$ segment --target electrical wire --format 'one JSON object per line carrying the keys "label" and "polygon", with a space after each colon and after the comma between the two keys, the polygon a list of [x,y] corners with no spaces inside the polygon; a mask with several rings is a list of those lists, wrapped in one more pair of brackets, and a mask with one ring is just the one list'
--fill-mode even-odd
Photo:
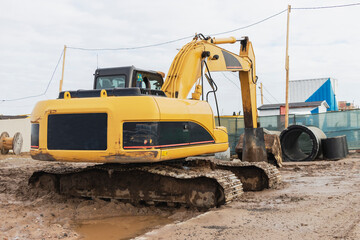
{"label": "electrical wire", "polygon": [[270,102],[269,99],[267,99],[265,95],[262,96],[266,99],[264,100],[267,100],[268,103],[272,104],[271,100]]}
{"label": "electrical wire", "polygon": [[69,46],[68,49],[80,50],[87,51],[116,51],[129,50],[133,50],[147,48],[159,46],[168,44],[191,38],[194,36],[192,35],[190,36],[184,37],[173,40],[168,41],[160,43],[147,45],[135,47],[131,47],[113,48],[89,48],[73,47]]}
{"label": "electrical wire", "polygon": [[9,99],[4,99],[0,100],[1,103],[6,102],[16,101],[21,100],[32,98],[44,96],[47,92],[49,88],[54,76],[60,62],[63,56],[64,52],[64,50],[62,50],[62,51],[59,58],[54,70],[50,79],[44,92],[40,94],[36,95],[28,96],[19,98]]}
{"label": "electrical wire", "polygon": [[[264,84],[263,83],[263,87],[266,92],[276,101],[274,102],[280,103],[269,91],[264,88]],[[226,78],[230,81],[235,85],[237,85],[230,80],[230,79],[225,76],[226,75],[222,73],[224,76]],[[264,96],[265,100],[266,98],[268,102],[271,103],[268,99]],[[232,75],[236,76],[236,74],[232,72],[229,73],[234,74]],[[237,87],[240,89],[238,86]]]}
{"label": "electrical wire", "polygon": [[354,3],[350,4],[336,5],[329,6],[325,6],[313,7],[305,7],[291,8],[293,11],[293,9],[296,10],[313,10],[322,9],[337,8],[348,7],[352,6],[356,6],[360,5],[360,3]]}
{"label": "electrical wire", "polygon": [[[263,89],[274,99],[276,103],[280,103],[281,102],[277,100],[264,86],[264,83],[263,85]],[[236,76],[236,74],[232,72],[229,72],[233,75]],[[272,103],[270,101],[267,102]],[[265,99],[265,96],[264,97]]]}
{"label": "electrical wire", "polygon": [[[274,99],[276,103],[280,103],[269,91],[264,88],[264,84],[263,83],[263,87],[266,92]],[[222,72],[221,72],[224,76],[225,78],[229,80],[229,81],[235,85],[236,85],[237,88],[242,89],[239,87],[230,79]],[[266,102],[273,103],[267,99],[265,95],[262,96],[268,101]],[[232,72],[229,72],[233,75],[236,76],[236,74]]]}
{"label": "electrical wire", "polygon": [[257,22],[241,27],[228,31],[218,33],[210,34],[211,36],[215,36],[225,34],[234,32],[240,30],[248,28],[259,24],[266,21],[279,15],[287,11],[287,9],[285,9],[281,11],[268,17],[261,20]]}
{"label": "electrical wire", "polygon": [[[192,35],[168,41],[154,44],[147,45],[135,47],[131,47],[111,48],[91,48],[73,47],[70,46],[66,48],[70,49],[88,51],[114,51],[129,50],[133,50],[147,48],[159,46],[168,44],[191,38],[194,36]],[[214,36],[231,33],[237,31],[251,27],[259,24],[275,17],[287,11],[287,9],[284,9],[284,10],[263,19],[254,23],[227,31],[217,33],[209,34],[210,36]],[[340,5],[326,6],[314,7],[310,7],[290,8],[293,10],[312,10],[321,9],[336,8],[354,6],[360,5],[360,3],[355,3],[351,4],[346,4]]]}
{"label": "electrical wire", "polygon": [[[270,100],[269,102],[269,98],[268,100],[265,95],[263,95],[263,99],[264,97],[265,99],[269,104],[273,104]],[[261,98],[261,94],[260,93],[255,95],[258,97],[259,95]]]}
{"label": "electrical wire", "polygon": [[[195,37],[192,35],[190,36],[184,37],[173,40],[160,43],[147,45],[135,47],[131,47],[113,48],[91,48],[73,47],[69,46],[68,49],[80,50],[87,51],[112,51],[133,50],[146,48],[159,46],[168,44]],[[231,33],[236,31],[248,28],[259,24],[277,16],[287,11],[287,9],[285,9],[277,13],[263,19],[254,23],[241,27],[227,31],[218,33],[210,34],[210,36],[215,36],[223,34]]]}
{"label": "electrical wire", "polygon": [[263,85],[263,89],[276,101],[274,102],[280,103],[280,101],[278,101],[268,90],[264,87],[264,83]]}
{"label": "electrical wire", "polygon": [[[265,98],[265,100],[270,104],[274,104],[270,101],[269,100],[265,95],[264,96],[263,94],[263,98]],[[261,94],[260,93],[255,95],[258,97],[259,95],[261,98]]]}
{"label": "electrical wire", "polygon": [[221,72],[224,77],[239,89],[241,90],[241,88],[229,78],[222,72]]}
{"label": "electrical wire", "polygon": [[20,105],[11,105],[11,108],[19,108],[30,107],[34,107],[35,103],[33,102],[32,104]]}

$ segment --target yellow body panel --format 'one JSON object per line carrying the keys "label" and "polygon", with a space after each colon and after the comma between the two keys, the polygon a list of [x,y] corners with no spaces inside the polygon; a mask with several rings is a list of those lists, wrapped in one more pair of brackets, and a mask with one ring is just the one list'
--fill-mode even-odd
{"label": "yellow body panel", "polygon": [[[110,97],[88,98],[75,98],[51,100],[39,102],[35,107],[31,116],[31,123],[40,123],[39,134],[39,150],[32,149],[31,154],[35,159],[42,160],[53,160],[85,162],[115,162],[120,163],[143,162],[153,162],[186,157],[195,155],[225,151],[228,147],[227,131],[215,129],[213,114],[211,108],[207,102],[191,100],[182,100],[163,97],[147,96],[130,96],[128,97]],[[105,151],[65,150],[51,150],[47,149],[47,121],[49,114],[71,114],[74,113],[108,113],[107,149]],[[200,125],[210,133],[214,139],[215,143],[159,149],[123,149],[122,142],[123,122],[133,122],[172,121],[189,121],[194,122]]]}
{"label": "yellow body panel", "polygon": [[156,98],[156,101],[160,110],[160,118],[162,122],[167,120],[174,121],[184,121],[189,120],[189,115],[192,121],[197,123],[201,125],[209,132],[213,135],[214,133],[214,128],[215,124],[212,110],[209,104],[205,101],[187,100],[183,99],[165,98]]}

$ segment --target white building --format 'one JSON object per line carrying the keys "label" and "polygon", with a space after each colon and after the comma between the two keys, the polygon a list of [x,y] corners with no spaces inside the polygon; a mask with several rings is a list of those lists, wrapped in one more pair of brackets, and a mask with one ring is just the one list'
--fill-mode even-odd
{"label": "white building", "polygon": [[[289,114],[294,114],[298,115],[309,114],[316,112],[317,113],[321,113],[326,112],[329,107],[329,106],[325,100],[324,101],[306,102],[301,102],[289,103]],[[281,115],[285,115],[285,103],[280,103],[282,104],[265,104],[261,106],[258,108],[259,114],[259,116],[266,116]]]}

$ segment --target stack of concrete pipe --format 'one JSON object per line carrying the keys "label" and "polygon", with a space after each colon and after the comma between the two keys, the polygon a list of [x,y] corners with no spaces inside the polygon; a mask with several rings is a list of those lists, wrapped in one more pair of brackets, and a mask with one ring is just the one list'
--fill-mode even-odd
{"label": "stack of concrete pipe", "polygon": [[283,156],[284,161],[311,161],[315,159],[321,159],[336,160],[341,159],[346,157],[349,152],[347,143],[346,136],[340,136],[327,138],[323,131],[317,127],[309,126],[297,125],[293,125],[282,131],[280,135],[280,139]]}

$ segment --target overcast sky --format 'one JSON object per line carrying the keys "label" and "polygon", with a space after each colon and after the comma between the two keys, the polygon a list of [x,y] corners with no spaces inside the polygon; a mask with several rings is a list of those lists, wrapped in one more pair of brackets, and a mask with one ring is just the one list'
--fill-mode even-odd
{"label": "overcast sky", "polygon": [[[93,0],[59,1],[40,0],[24,1],[13,0],[9,1],[2,0],[0,12],[0,99],[8,100],[41,94],[45,91],[64,46],[87,48],[110,48],[133,47],[159,43],[177,39],[199,33],[206,35],[232,30],[254,23],[286,9],[289,3],[295,8],[356,3],[356,0],[350,1],[321,0],[287,1],[283,0],[271,1],[209,0],[155,1],[135,0],[127,1]],[[351,7],[315,10],[292,10],[290,18],[290,80],[330,77],[338,79],[338,99],[360,104],[359,60],[360,52],[360,5]],[[112,67],[133,65],[140,68],[167,72],[178,50],[192,38],[170,44],[137,50],[119,51],[83,51],[72,49],[67,50],[63,90],[92,89],[93,73],[97,67]],[[248,36],[253,43],[256,59],[257,74],[265,89],[264,94],[264,103],[277,103],[285,101],[285,72],[286,12],[267,21],[252,27],[215,37],[234,36],[238,38]],[[221,114],[229,114],[242,109],[238,77],[231,73],[213,75],[220,88],[218,96]],[[61,73],[61,63],[56,72],[47,92],[44,96],[22,100],[0,102],[0,114],[30,114],[36,101],[57,98]],[[239,52],[239,44],[221,46],[235,52]]]}

